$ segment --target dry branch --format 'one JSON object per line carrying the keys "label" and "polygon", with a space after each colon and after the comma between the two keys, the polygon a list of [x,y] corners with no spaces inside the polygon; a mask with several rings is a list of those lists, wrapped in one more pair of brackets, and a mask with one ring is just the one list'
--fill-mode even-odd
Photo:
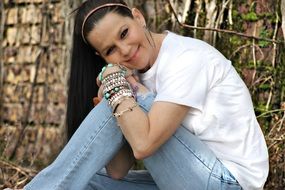
{"label": "dry branch", "polygon": [[31,177],[35,176],[35,175],[37,172],[35,170],[27,168],[22,167],[15,164],[11,162],[9,162],[3,159],[0,159],[0,165],[4,166],[17,171],[18,172],[29,177]]}
{"label": "dry branch", "polygon": [[13,163],[8,161],[1,158],[0,161],[0,171],[2,174],[2,179],[4,180],[3,184],[0,184],[0,189],[3,189],[7,187],[13,188],[11,187],[19,188],[23,187],[29,180],[36,175],[37,171],[27,168],[22,167]]}
{"label": "dry branch", "polygon": [[212,28],[203,27],[193,26],[183,23],[181,23],[170,1],[171,0],[167,0],[167,1],[172,12],[178,24],[182,27],[190,29],[205,30],[218,32],[223,33],[231,34],[243,37],[257,40],[261,40],[270,42],[278,44],[282,43],[285,41],[271,39],[267,38],[263,38],[250,35],[249,35],[235,31],[231,30],[220,29]]}

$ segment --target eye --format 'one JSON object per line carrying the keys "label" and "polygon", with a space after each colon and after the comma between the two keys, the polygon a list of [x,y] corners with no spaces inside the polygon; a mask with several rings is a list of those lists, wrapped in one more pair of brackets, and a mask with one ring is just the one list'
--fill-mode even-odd
{"label": "eye", "polygon": [[107,56],[111,54],[113,52],[114,48],[115,47],[112,47],[108,49],[106,53]]}
{"label": "eye", "polygon": [[128,29],[127,29],[123,30],[123,32],[121,34],[121,39],[125,38],[125,37],[128,33]]}

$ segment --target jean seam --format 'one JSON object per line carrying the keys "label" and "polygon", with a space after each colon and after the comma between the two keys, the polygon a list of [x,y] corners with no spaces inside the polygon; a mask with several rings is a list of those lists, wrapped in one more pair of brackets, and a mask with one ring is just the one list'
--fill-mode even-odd
{"label": "jean seam", "polygon": [[[65,181],[67,177],[71,174],[74,169],[78,164],[81,159],[83,158],[91,144],[92,144],[100,132],[112,118],[111,114],[110,116],[105,119],[107,120],[102,121],[102,123],[94,133],[96,133],[91,135],[92,138],[90,138],[89,142],[87,142],[84,146],[83,144],[83,149],[78,153],[75,159],[71,162],[70,166],[71,166],[67,171],[66,175],[55,185],[55,188],[57,188],[61,186]],[[95,117],[92,117],[92,121],[94,118]]]}
{"label": "jean seam", "polygon": [[215,167],[215,166],[217,163],[217,159],[216,159],[214,164],[213,167],[213,168],[210,173],[208,178],[207,187],[206,189],[208,189],[210,181],[212,175],[216,175],[212,173],[214,172],[213,171]]}
{"label": "jean seam", "polygon": [[193,149],[189,148],[189,145],[188,147],[186,143],[185,143],[176,136],[176,134],[172,135],[182,144],[183,144],[185,148],[191,152],[203,165],[210,171],[211,171],[211,167],[210,169],[199,156],[193,151],[191,150]]}
{"label": "jean seam", "polygon": [[240,184],[236,181],[224,179],[222,179],[222,177],[216,174],[212,173],[212,176],[215,178],[221,180],[219,181],[229,184],[238,185]]}
{"label": "jean seam", "polygon": [[240,184],[236,181],[223,179],[218,175],[214,174],[212,174],[213,177],[220,180],[222,182],[229,184],[235,185],[239,185]]}

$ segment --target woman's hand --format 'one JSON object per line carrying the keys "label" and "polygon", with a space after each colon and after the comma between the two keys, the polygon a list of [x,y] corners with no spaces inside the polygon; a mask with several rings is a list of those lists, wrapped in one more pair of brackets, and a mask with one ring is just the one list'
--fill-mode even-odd
{"label": "woman's hand", "polygon": [[[149,91],[144,85],[139,82],[139,78],[135,74],[133,71],[125,67],[124,68],[125,72],[126,70],[126,78],[132,87],[134,91],[134,93],[139,94],[144,94],[148,92]],[[103,87],[99,78],[99,75],[96,79],[96,82],[99,88],[98,92],[97,97],[94,98],[93,101],[95,105],[99,103],[103,97]],[[115,72],[117,72],[121,70],[120,66],[114,66],[112,67],[106,67],[106,69],[103,74],[103,77]]]}
{"label": "woman's hand", "polygon": [[150,91],[144,86],[144,85],[139,82],[139,78],[137,76],[133,75],[132,75],[130,76],[129,76],[126,78],[127,80],[130,84],[135,92],[133,93],[140,94],[146,94],[148,92]]}

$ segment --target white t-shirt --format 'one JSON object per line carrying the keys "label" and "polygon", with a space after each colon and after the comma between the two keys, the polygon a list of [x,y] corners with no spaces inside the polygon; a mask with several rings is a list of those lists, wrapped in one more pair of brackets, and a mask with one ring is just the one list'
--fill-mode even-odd
{"label": "white t-shirt", "polygon": [[141,82],[152,91],[158,94],[154,101],[166,101],[188,106],[191,108],[183,122],[183,125],[205,143],[210,148],[233,175],[245,190],[262,189],[267,178],[269,169],[268,154],[266,143],[263,135],[255,115],[250,95],[246,86],[236,71],[228,60],[219,52],[215,48],[204,42],[196,39],[180,36],[170,32],[169,31],[163,42],[157,59],[153,66],[145,73],[140,75]]}

